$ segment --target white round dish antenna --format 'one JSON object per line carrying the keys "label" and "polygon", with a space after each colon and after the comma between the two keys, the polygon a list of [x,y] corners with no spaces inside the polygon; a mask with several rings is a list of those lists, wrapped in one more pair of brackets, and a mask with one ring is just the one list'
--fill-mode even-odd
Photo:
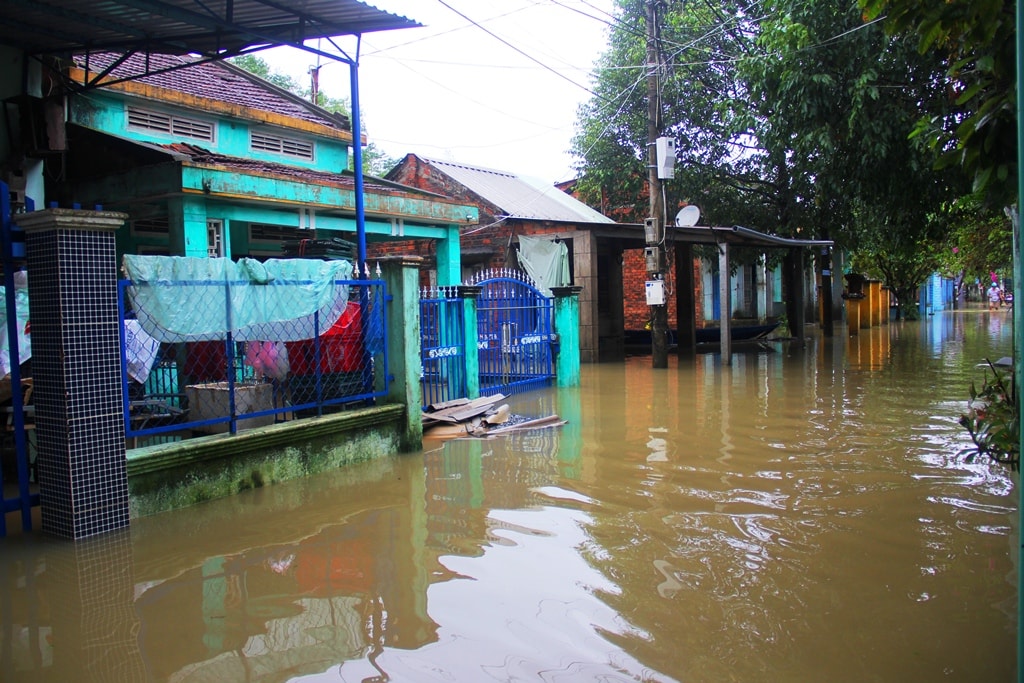
{"label": "white round dish antenna", "polygon": [[700,209],[694,205],[689,205],[682,208],[677,214],[675,220],[675,225],[678,227],[690,227],[696,225],[701,215]]}

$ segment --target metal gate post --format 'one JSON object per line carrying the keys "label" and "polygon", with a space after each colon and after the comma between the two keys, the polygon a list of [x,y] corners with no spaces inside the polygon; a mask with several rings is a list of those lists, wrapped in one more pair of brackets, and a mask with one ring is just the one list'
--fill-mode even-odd
{"label": "metal gate post", "polygon": [[463,285],[458,287],[458,295],[463,301],[464,329],[464,358],[466,385],[466,398],[473,399],[480,397],[479,362],[477,300],[482,290],[480,286]]}
{"label": "metal gate post", "polygon": [[581,286],[551,287],[554,298],[554,330],[558,344],[555,361],[556,369],[556,385],[560,387],[580,386],[579,294],[582,290]]}

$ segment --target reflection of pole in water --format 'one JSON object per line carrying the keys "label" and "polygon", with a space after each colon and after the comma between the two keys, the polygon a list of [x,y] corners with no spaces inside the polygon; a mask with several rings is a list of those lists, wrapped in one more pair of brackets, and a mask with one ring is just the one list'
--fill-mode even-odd
{"label": "reflection of pole in water", "polygon": [[[731,436],[731,416],[730,412],[733,371],[738,368],[723,363],[719,368],[720,384],[720,419],[721,441],[720,456],[715,460],[724,465],[732,457],[731,453],[734,448]],[[724,474],[722,478],[723,483],[728,483],[728,475]],[[742,372],[742,365],[737,369]]]}

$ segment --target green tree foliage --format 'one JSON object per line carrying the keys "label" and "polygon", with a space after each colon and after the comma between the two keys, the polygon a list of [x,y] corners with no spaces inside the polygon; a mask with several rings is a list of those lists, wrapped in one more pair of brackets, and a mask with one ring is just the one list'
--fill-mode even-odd
{"label": "green tree foliage", "polygon": [[228,60],[233,64],[254,74],[278,87],[306,98],[308,90],[304,90],[303,86],[292,77],[275,70],[262,58],[254,54],[245,54]]}
{"label": "green tree foliage", "polygon": [[940,272],[952,278],[960,279],[969,284],[977,279],[984,283],[992,272],[1007,274],[1012,273],[1012,225],[1005,212],[991,208],[978,194],[961,198],[948,208],[950,227],[944,247],[940,255]]}
{"label": "green tree foliage", "polygon": [[[964,189],[956,185],[956,174],[934,170],[936,152],[922,140],[907,135],[927,111],[947,115],[951,106],[941,78],[946,65],[937,55],[920,53],[914,40],[886,35],[880,23],[865,24],[855,0],[839,3],[809,3],[804,0],[681,0],[660,4],[661,102],[665,133],[677,140],[677,174],[667,185],[669,200],[698,203],[710,224],[741,224],[786,236],[834,239],[840,247],[863,252],[861,261],[898,279],[906,301],[935,263],[934,241],[942,239],[942,222],[935,219],[935,207],[953,201]],[[587,200],[612,197],[614,206],[640,205],[646,176],[645,1],[619,0],[616,26],[596,71],[595,98],[581,110],[575,147]],[[644,215],[641,204],[631,215]]]}
{"label": "green tree foliage", "polygon": [[941,153],[940,165],[959,165],[972,178],[975,190],[984,192],[999,204],[1014,203],[1017,190],[1017,120],[1015,3],[1010,0],[975,0],[971,2],[948,2],[941,0],[859,0],[867,19],[883,17],[890,33],[916,37],[919,53],[938,55],[946,64],[941,82],[954,106],[946,112],[925,112],[916,124],[915,133]]}

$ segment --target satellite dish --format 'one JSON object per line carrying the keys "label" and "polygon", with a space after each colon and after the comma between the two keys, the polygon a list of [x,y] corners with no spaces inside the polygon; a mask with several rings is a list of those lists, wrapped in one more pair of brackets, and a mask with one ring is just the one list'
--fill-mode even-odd
{"label": "satellite dish", "polygon": [[700,217],[700,209],[694,205],[688,205],[681,209],[676,216],[675,221],[676,227],[690,227],[696,225]]}

